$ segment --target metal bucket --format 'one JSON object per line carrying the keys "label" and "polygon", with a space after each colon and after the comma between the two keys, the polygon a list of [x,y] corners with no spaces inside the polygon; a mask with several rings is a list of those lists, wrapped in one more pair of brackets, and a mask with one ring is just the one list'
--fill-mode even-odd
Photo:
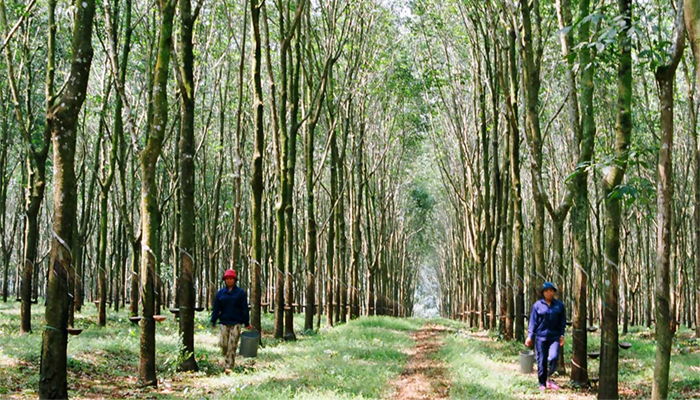
{"label": "metal bucket", "polygon": [[239,352],[241,356],[246,357],[257,357],[258,346],[260,342],[260,333],[256,331],[246,331],[241,334],[240,348]]}
{"label": "metal bucket", "polygon": [[519,356],[520,372],[524,374],[528,374],[532,373],[535,360],[535,356],[534,352],[530,350],[521,351]]}

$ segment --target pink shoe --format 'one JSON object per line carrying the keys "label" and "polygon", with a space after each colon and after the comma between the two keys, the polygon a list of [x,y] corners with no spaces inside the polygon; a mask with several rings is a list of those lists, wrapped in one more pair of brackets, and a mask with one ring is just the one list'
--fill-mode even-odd
{"label": "pink shoe", "polygon": [[556,383],[550,380],[549,380],[546,385],[547,389],[555,390],[559,390],[560,388]]}
{"label": "pink shoe", "polygon": [[546,386],[544,385],[540,385],[539,387],[539,391],[541,392],[545,392],[546,388]]}

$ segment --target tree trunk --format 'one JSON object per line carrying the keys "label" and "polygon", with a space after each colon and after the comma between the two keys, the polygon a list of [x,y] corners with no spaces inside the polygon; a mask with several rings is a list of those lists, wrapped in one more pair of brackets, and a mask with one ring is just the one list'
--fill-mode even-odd
{"label": "tree trunk", "polygon": [[[276,224],[275,251],[275,260],[274,264],[276,272],[275,291],[274,337],[279,339],[284,337],[285,317],[285,303],[284,290],[286,282],[285,272],[285,235],[286,231],[285,212],[287,197],[286,192],[288,185],[288,177],[286,173],[288,153],[287,133],[287,125],[288,71],[288,50],[289,44],[286,40],[284,11],[280,9],[279,18],[280,40],[280,61],[279,65],[281,85],[278,122],[276,133],[277,172],[279,183],[275,209]],[[268,52],[272,51],[268,47]]]}
{"label": "tree trunk", "polygon": [[516,32],[512,27],[508,30],[509,42],[508,50],[509,80],[509,96],[506,103],[509,128],[510,174],[511,178],[513,201],[513,255],[515,288],[515,340],[524,341],[524,325],[525,309],[524,288],[525,280],[524,269],[522,200],[520,170],[520,134],[518,126],[518,77],[516,59]]}
{"label": "tree trunk", "polygon": [[523,65],[522,77],[525,94],[525,120],[527,137],[530,145],[531,159],[531,164],[530,168],[534,203],[534,210],[533,243],[532,248],[534,262],[532,268],[530,283],[530,304],[532,304],[539,298],[538,283],[544,281],[546,276],[544,250],[545,203],[542,176],[542,141],[539,117],[540,64],[539,58],[541,50],[534,42],[540,38],[533,35],[532,24],[533,12],[536,28],[539,24],[539,1],[534,1],[531,6],[535,9],[530,9],[531,5],[527,2],[521,3],[522,19],[521,49]]}
{"label": "tree trunk", "polygon": [[77,119],[85,98],[93,53],[92,44],[92,26],[95,9],[95,0],[85,0],[82,7],[77,7],[73,31],[70,77],[61,99],[53,106],[49,97],[47,113],[47,125],[54,143],[53,159],[54,173],[54,198],[53,239],[51,245],[50,268],[48,275],[48,296],[45,316],[46,328],[43,333],[40,371],[39,396],[43,399],[64,399],[68,397],[67,384],[67,327],[71,292],[69,276],[72,270],[72,253],[67,243],[72,243],[77,206],[76,181],[74,167]]}
{"label": "tree trunk", "polygon": [[179,334],[182,340],[181,355],[182,361],[178,367],[183,371],[198,371],[198,366],[194,356],[194,330],[195,326],[194,311],[196,304],[194,281],[195,262],[193,256],[195,248],[195,227],[195,165],[194,160],[195,154],[194,131],[195,93],[194,75],[193,32],[199,9],[193,12],[190,0],[179,0],[179,9],[181,20],[180,28],[181,74],[180,84],[181,130],[179,146],[180,154],[180,189],[181,211],[180,226],[173,229],[179,229],[178,237],[182,263],[179,280]]}
{"label": "tree trunk", "polygon": [[[337,192],[337,162],[338,154],[336,128],[333,126],[329,133],[330,149],[330,189],[327,242],[326,251],[326,304],[327,308],[326,313],[326,326],[332,327],[336,318],[333,316],[337,315],[335,303],[336,301],[336,293],[334,290],[335,282],[337,282],[338,275],[336,274],[337,268],[336,256],[334,251],[337,244],[335,241],[337,235],[335,224],[336,220],[335,215],[338,201]],[[337,118],[337,115],[333,114],[330,119]],[[332,85],[332,73],[329,78]]]}
{"label": "tree trunk", "polygon": [[[10,179],[7,175],[7,170],[8,152],[10,145],[8,141],[9,131],[8,110],[8,106],[0,106],[2,110],[0,130],[2,137],[0,140],[0,232],[0,240],[3,240],[0,244],[3,270],[2,287],[2,294],[3,302],[7,302],[8,292],[8,282],[10,258],[13,245],[8,245],[7,232],[7,193]],[[16,222],[13,222],[13,227],[9,241],[13,244]],[[12,220],[16,221],[16,217]]]}
{"label": "tree trunk", "polygon": [[142,311],[138,376],[139,386],[157,386],[155,362],[155,322],[153,318],[156,302],[154,289],[157,284],[157,269],[158,231],[160,222],[156,183],[156,165],[161,151],[168,120],[168,100],[167,85],[172,44],[172,31],[175,6],[174,0],[161,0],[160,8],[161,12],[160,32],[157,59],[153,78],[154,82],[153,117],[148,127],[149,134],[146,146],[140,154],[141,174],[141,223],[142,247],[140,275],[141,307]]}
{"label": "tree trunk", "polygon": [[350,316],[352,320],[359,316],[359,310],[358,273],[360,261],[361,245],[361,212],[363,200],[363,192],[364,190],[362,177],[363,173],[363,159],[364,133],[365,126],[362,120],[358,136],[353,138],[355,149],[355,170],[351,179],[357,181],[353,186],[353,190],[355,197],[352,206],[352,245],[351,284],[349,285],[350,303]]}
{"label": "tree trunk", "polygon": [[139,264],[141,249],[141,242],[140,238],[138,238],[131,242],[132,255],[130,272],[131,274],[130,297],[130,310],[129,312],[130,316],[138,316],[138,308],[140,295],[139,290]]}
{"label": "tree trunk", "polygon": [[[316,291],[315,284],[317,272],[316,269],[317,251],[317,229],[315,213],[315,202],[314,189],[315,185],[314,172],[314,139],[315,129],[320,118],[323,105],[325,101],[326,83],[333,63],[329,60],[324,71],[324,75],[321,82],[320,93],[315,109],[310,110],[313,114],[307,126],[306,133],[306,155],[305,155],[306,167],[307,222],[306,231],[307,261],[306,296],[305,323],[305,330],[313,330],[313,318],[315,307],[315,297]],[[309,79],[308,86],[308,97],[309,105],[311,108],[311,82]]]}
{"label": "tree trunk", "polygon": [[338,202],[335,215],[336,221],[336,239],[338,250],[336,273],[337,282],[336,289],[336,322],[347,323],[348,307],[347,309],[348,302],[347,247],[346,223],[345,219],[346,211],[346,198],[349,194],[346,182],[348,178],[346,175],[345,165],[348,137],[349,136],[352,105],[352,98],[348,103],[345,118],[343,131],[342,144],[340,148],[340,152],[336,160],[337,162],[336,168],[338,185]]}
{"label": "tree trunk", "polygon": [[[317,231],[314,206],[314,126],[307,126],[306,133],[306,153],[305,157],[306,165],[306,184],[307,206],[306,253],[307,272],[306,283],[306,297],[305,320],[304,330],[313,330],[313,321],[315,301],[315,283],[317,247]],[[324,103],[322,98],[320,104]]]}
{"label": "tree trunk", "polygon": [[674,123],[674,96],[675,78],[677,67],[683,55],[685,42],[685,27],[683,19],[683,0],[679,0],[678,7],[678,13],[675,23],[674,40],[671,63],[658,68],[655,73],[659,91],[661,135],[658,163],[657,205],[657,247],[655,301],[655,310],[656,322],[655,326],[656,352],[652,390],[652,399],[657,400],[668,398],[669,369],[673,337],[674,333],[670,327],[675,321],[675,315],[671,313],[670,302],[670,261],[672,240],[671,235],[673,212],[672,208],[673,188],[673,170],[672,166]]}
{"label": "tree trunk", "polygon": [[260,7],[257,0],[250,0],[252,28],[252,37],[253,51],[252,70],[254,89],[254,125],[255,133],[253,155],[252,182],[251,181],[253,199],[251,208],[252,218],[252,238],[251,259],[252,265],[251,288],[251,324],[256,330],[261,331],[261,274],[262,252],[262,231],[263,225],[262,218],[263,172],[264,138],[264,116],[261,77],[261,45],[260,22]]}
{"label": "tree trunk", "polygon": [[[278,229],[285,229],[286,248],[284,268],[285,272],[285,306],[284,339],[289,340],[296,340],[293,323],[294,311],[294,291],[293,274],[295,245],[294,216],[294,201],[293,196],[294,192],[296,159],[296,141],[299,130],[299,122],[298,118],[300,97],[299,92],[299,83],[301,72],[301,53],[300,49],[301,33],[300,25],[296,24],[291,27],[290,33],[295,32],[295,42],[293,56],[290,50],[291,81],[290,94],[291,107],[290,112],[290,130],[285,143],[287,147],[285,151],[286,155],[281,158],[285,161],[284,172],[285,176],[284,183],[284,210],[285,214],[284,226],[280,225]],[[284,76],[282,80],[284,93],[286,84]],[[281,126],[285,125],[284,120],[280,117]],[[286,96],[283,94],[281,98],[283,102]],[[281,46],[284,52],[285,46]]]}
{"label": "tree trunk", "polygon": [[631,39],[628,34],[632,23],[631,0],[618,0],[618,4],[622,27],[618,35],[619,50],[617,115],[615,141],[615,160],[604,172],[602,183],[604,201],[606,210],[604,252],[605,268],[604,287],[601,288],[604,300],[602,326],[599,399],[618,399],[618,340],[619,254],[619,234],[621,219],[621,207],[619,197],[614,194],[622,182],[626,170],[632,127],[631,103],[632,97],[632,76]]}
{"label": "tree trunk", "polygon": [[[110,159],[108,165],[102,164],[101,169],[104,181],[100,180],[99,225],[97,264],[98,274],[98,295],[99,299],[98,310],[98,326],[102,327],[106,326],[106,303],[108,294],[106,276],[106,264],[108,233],[108,196],[114,176],[114,169],[119,136],[115,134],[112,137],[112,144]],[[101,112],[102,118],[100,118],[100,129],[104,129],[106,112],[111,90],[111,78],[105,80],[105,90],[103,94],[103,104]],[[116,37],[112,39],[116,43]],[[107,166],[109,169],[108,173],[106,170]],[[109,10],[105,11],[109,14]]]}
{"label": "tree trunk", "polygon": [[[595,71],[595,65],[591,60],[591,52],[589,47],[579,49],[580,65],[586,66],[581,73],[581,136],[579,143],[579,161],[573,181],[574,196],[571,217],[571,222],[573,233],[574,282],[572,288],[574,300],[571,380],[578,385],[588,385],[587,356],[587,338],[586,323],[588,299],[588,282],[590,271],[589,258],[587,248],[587,224],[589,217],[588,190],[588,164],[592,158],[596,131],[593,98],[594,91],[593,78]],[[590,35],[590,21],[585,19],[589,14],[590,0],[582,0],[579,5],[579,17],[582,21],[579,32],[580,40],[586,40]]]}
{"label": "tree trunk", "polygon": [[[20,296],[22,301],[20,323],[20,333],[31,333],[31,300],[39,231],[38,218],[45,191],[46,181],[46,161],[50,145],[50,137],[51,133],[48,124],[45,124],[40,149],[35,149],[33,137],[27,122],[30,118],[26,119],[22,112],[19,91],[14,72],[12,51],[8,43],[5,48],[8,81],[15,110],[16,119],[23,137],[26,150],[27,171],[27,184],[25,218],[24,252],[22,260]],[[53,105],[55,65],[56,32],[55,15],[56,2],[52,0],[48,2],[48,28],[46,90],[46,96],[47,110]],[[7,35],[8,31],[4,0],[0,0],[0,30]]]}
{"label": "tree trunk", "polygon": [[[236,113],[236,134],[237,146],[236,155],[234,159],[234,184],[236,188],[235,197],[235,201],[234,224],[232,242],[232,253],[231,266],[233,270],[240,263],[240,257],[242,241],[241,236],[241,227],[242,197],[243,189],[241,185],[242,180],[244,148],[246,141],[246,130],[242,128],[243,98],[246,41],[247,27],[247,0],[244,5],[243,20],[243,31],[238,73],[238,101]],[[221,146],[223,147],[223,130],[222,128]],[[222,169],[219,169],[219,177],[221,177]],[[219,178],[218,184],[222,178]]]}
{"label": "tree trunk", "polygon": [[[696,75],[696,86],[700,81],[700,68],[696,67],[700,64],[700,5],[697,1],[684,1],[684,17],[686,28],[694,57],[696,65],[695,69]],[[694,101],[690,101],[691,114],[691,130],[694,142],[694,203],[695,209],[694,220],[694,224],[696,243],[696,249],[700,244],[700,142],[697,137],[697,115],[695,114]],[[696,333],[696,337],[700,337],[700,294],[696,293],[696,319],[695,323]],[[695,251],[695,275],[696,279],[700,279],[700,252]]]}

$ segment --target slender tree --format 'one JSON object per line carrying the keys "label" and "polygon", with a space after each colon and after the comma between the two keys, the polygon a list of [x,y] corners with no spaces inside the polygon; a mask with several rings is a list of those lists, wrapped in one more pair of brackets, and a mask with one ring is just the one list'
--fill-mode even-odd
{"label": "slender tree", "polygon": [[618,399],[618,333],[620,238],[621,210],[619,188],[627,168],[632,127],[632,74],[631,39],[629,32],[632,27],[632,0],[617,0],[620,19],[620,29],[618,33],[618,73],[614,160],[611,165],[606,166],[602,178],[603,197],[605,205],[605,229],[604,252],[605,267],[604,286],[601,290],[603,301],[601,351],[599,399]]}
{"label": "slender tree", "polygon": [[671,313],[670,282],[671,256],[671,232],[673,213],[671,202],[673,197],[673,172],[672,159],[674,143],[674,94],[676,71],[684,52],[685,44],[685,27],[683,15],[683,0],[678,0],[677,14],[674,26],[674,37],[670,62],[658,67],[655,72],[657,84],[661,117],[661,134],[658,163],[657,206],[657,245],[655,303],[655,338],[657,343],[652,390],[652,399],[657,400],[668,398],[669,369],[673,337],[674,333],[671,328],[675,315]]}
{"label": "slender tree", "polygon": [[[700,62],[700,3],[693,1],[684,1],[684,17],[686,28],[696,65],[695,69],[696,75],[695,79],[696,85],[700,82],[700,70],[697,66]],[[694,139],[695,139],[694,158],[694,184],[695,204],[694,224],[696,243],[700,243],[700,141],[697,140],[697,127],[693,126],[690,131],[695,132]],[[696,336],[700,338],[700,299],[700,295],[696,295]],[[695,263],[696,277],[700,276],[700,252],[695,252]],[[695,115],[691,122],[697,123],[697,116],[694,109],[691,108],[691,116]],[[694,93],[699,93],[697,87]]]}
{"label": "slender tree", "polygon": [[148,140],[140,155],[141,179],[141,246],[143,250],[141,254],[140,282],[141,314],[140,346],[138,376],[139,386],[157,386],[155,362],[155,322],[153,318],[156,300],[154,290],[157,283],[158,241],[158,230],[160,222],[156,178],[156,165],[161,152],[168,121],[168,99],[167,86],[172,45],[172,31],[176,0],[160,0],[160,34],[157,51],[157,59],[153,75],[153,117],[148,126]]}
{"label": "slender tree", "polygon": [[71,291],[69,278],[73,267],[70,245],[76,220],[76,180],[74,167],[77,123],[86,94],[93,54],[92,41],[92,27],[95,11],[95,0],[86,0],[77,8],[73,29],[70,75],[61,98],[47,109],[47,122],[54,145],[53,157],[54,173],[54,212],[50,262],[48,277],[48,298],[45,317],[46,325],[43,334],[40,371],[39,396],[43,399],[68,399],[67,382],[67,329]]}
{"label": "slender tree", "polygon": [[[23,139],[26,157],[27,186],[26,191],[24,237],[20,287],[21,306],[20,333],[31,333],[31,305],[32,289],[39,238],[39,215],[46,187],[46,162],[51,144],[51,134],[48,123],[44,125],[41,137],[37,140],[32,133],[31,88],[27,84],[26,111],[21,107],[22,102],[11,48],[9,44],[11,38],[6,16],[4,0],[0,0],[0,29],[3,33],[8,82],[12,96],[12,101],[18,126]],[[55,15],[56,1],[50,0],[48,4],[48,26],[45,97],[48,110],[55,102],[54,95],[55,61],[56,45],[56,30]],[[24,63],[27,69],[31,69],[25,55]],[[26,54],[29,46],[25,44],[24,48]]]}
{"label": "slender tree", "polygon": [[181,129],[179,146],[180,154],[180,186],[181,216],[178,236],[182,265],[180,270],[179,289],[179,331],[183,345],[182,350],[182,361],[179,368],[184,371],[198,371],[198,366],[194,356],[194,333],[195,281],[194,277],[195,265],[193,256],[195,248],[195,236],[191,234],[195,229],[195,169],[194,160],[195,154],[194,131],[195,105],[194,60],[193,32],[195,23],[201,9],[202,1],[192,10],[191,0],[179,0],[180,24],[180,49],[181,53],[180,72],[181,76],[178,80],[180,87]]}
{"label": "slender tree", "polygon": [[263,184],[264,129],[264,116],[261,75],[261,64],[262,52],[260,23],[261,7],[257,0],[250,0],[251,24],[251,36],[253,48],[252,53],[252,73],[254,92],[254,137],[252,179],[252,205],[251,209],[252,217],[252,236],[251,259],[252,268],[251,285],[251,325],[260,332],[261,329],[261,288],[262,236],[263,222],[262,218],[263,208],[262,198],[264,189]]}

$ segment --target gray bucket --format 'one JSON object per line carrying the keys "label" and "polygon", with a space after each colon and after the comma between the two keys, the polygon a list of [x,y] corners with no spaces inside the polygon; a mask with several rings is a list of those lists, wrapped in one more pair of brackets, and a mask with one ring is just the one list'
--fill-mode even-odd
{"label": "gray bucket", "polygon": [[260,342],[260,333],[256,331],[246,331],[241,334],[240,345],[240,355],[244,357],[257,357],[258,346]]}
{"label": "gray bucket", "polygon": [[521,351],[519,356],[520,372],[524,374],[528,374],[532,373],[535,360],[535,355],[533,351],[527,350],[525,351]]}

